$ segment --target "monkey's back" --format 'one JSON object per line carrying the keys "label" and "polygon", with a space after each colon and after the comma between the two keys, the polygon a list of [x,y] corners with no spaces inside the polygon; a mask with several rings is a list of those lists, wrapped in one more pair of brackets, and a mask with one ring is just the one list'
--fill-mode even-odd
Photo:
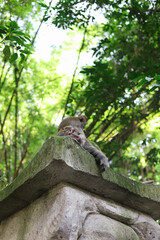
{"label": "monkey's back", "polygon": [[60,131],[60,129],[65,128],[63,127],[69,126],[81,128],[83,129],[86,124],[86,116],[82,116],[76,117],[72,116],[74,117],[69,117],[63,120],[60,124],[58,128],[58,131]]}

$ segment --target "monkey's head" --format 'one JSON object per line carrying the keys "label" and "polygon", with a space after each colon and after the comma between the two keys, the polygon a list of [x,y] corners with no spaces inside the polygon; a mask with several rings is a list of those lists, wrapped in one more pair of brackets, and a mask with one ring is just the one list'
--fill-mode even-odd
{"label": "monkey's head", "polygon": [[58,132],[63,128],[67,126],[76,127],[84,129],[85,126],[87,122],[87,117],[84,115],[76,117],[69,117],[63,120],[60,124],[58,128]]}

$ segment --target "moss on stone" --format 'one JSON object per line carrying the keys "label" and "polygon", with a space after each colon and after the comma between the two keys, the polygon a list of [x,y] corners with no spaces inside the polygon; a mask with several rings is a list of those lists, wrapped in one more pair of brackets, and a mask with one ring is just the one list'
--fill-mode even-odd
{"label": "moss on stone", "polygon": [[[148,213],[155,218],[160,217],[160,208],[160,185],[147,185],[134,181],[115,172],[109,168],[102,174],[100,173],[93,156],[68,137],[50,137],[43,145],[39,152],[38,152],[30,163],[12,183],[0,192],[0,208],[5,210],[0,211],[0,219],[22,208],[28,204],[53,186],[61,182],[66,182],[80,187],[86,190],[104,197],[109,198],[132,207],[139,210],[142,206],[144,212]],[[13,206],[7,207],[7,205],[12,203]]]}

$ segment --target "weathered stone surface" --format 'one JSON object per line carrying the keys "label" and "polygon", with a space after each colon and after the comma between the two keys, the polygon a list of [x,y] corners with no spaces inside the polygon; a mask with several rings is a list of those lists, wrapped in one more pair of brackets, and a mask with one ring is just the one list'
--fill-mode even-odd
{"label": "weathered stone surface", "polygon": [[27,207],[1,222],[0,227],[0,239],[3,240],[107,240],[105,239],[114,240],[155,240],[159,240],[159,232],[160,226],[154,222],[152,218],[139,212],[122,206],[112,201],[100,198],[97,196],[84,191],[68,184],[63,183],[56,186],[51,190],[47,192]]}
{"label": "weathered stone surface", "polygon": [[94,200],[99,212],[102,214],[117,220],[126,224],[128,224],[130,225],[135,223],[139,217],[139,213],[136,211],[131,210],[128,208],[118,204],[110,200],[109,202],[109,200],[97,199],[95,198]]}
{"label": "weathered stone surface", "polygon": [[14,182],[0,193],[0,240],[100,240],[160,240],[160,227],[152,218],[160,218],[160,186],[144,185],[133,181],[113,172],[110,168],[102,176],[98,170],[94,158],[71,139],[66,137],[56,137],[48,139],[39,152],[28,166]]}
{"label": "weathered stone surface", "polygon": [[160,240],[160,226],[150,217],[146,215],[142,214],[141,213],[136,221],[132,226],[132,227],[135,231],[139,237],[140,239],[145,240]]}
{"label": "weathered stone surface", "polygon": [[102,215],[98,214],[92,214],[90,215],[89,215],[84,224],[84,231],[79,239],[80,240],[107,240],[105,239],[114,240],[129,240],[127,239],[135,240],[139,240],[139,239],[136,233],[130,227],[112,219]]}
{"label": "weathered stone surface", "polygon": [[[106,198],[108,198],[136,210],[141,211],[151,216],[155,219],[160,219],[160,186],[142,184],[131,180],[114,172],[110,169],[107,169],[103,175],[100,174],[96,165],[94,158],[71,139],[67,137],[52,137],[46,141],[39,152],[28,166],[18,177],[15,181],[0,193],[0,220],[4,219],[26,206],[59,183],[64,182],[70,183],[81,188]],[[127,221],[133,221],[133,217],[130,218]]]}

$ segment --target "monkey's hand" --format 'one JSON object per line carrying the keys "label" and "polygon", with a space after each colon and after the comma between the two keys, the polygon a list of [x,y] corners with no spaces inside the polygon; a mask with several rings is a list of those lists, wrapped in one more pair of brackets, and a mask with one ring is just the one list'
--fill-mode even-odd
{"label": "monkey's hand", "polygon": [[77,143],[81,144],[82,140],[79,133],[74,129],[76,128],[71,128],[69,131],[67,136],[68,136],[74,139]]}
{"label": "monkey's hand", "polygon": [[57,135],[58,136],[68,136],[74,140],[78,143],[81,144],[82,140],[80,136],[79,130],[78,132],[77,129],[69,126],[67,126],[61,129],[60,130]]}
{"label": "monkey's hand", "polygon": [[107,157],[105,156],[102,157],[95,160],[99,163],[101,172],[104,172],[105,171],[108,166],[109,168],[109,162]]}

